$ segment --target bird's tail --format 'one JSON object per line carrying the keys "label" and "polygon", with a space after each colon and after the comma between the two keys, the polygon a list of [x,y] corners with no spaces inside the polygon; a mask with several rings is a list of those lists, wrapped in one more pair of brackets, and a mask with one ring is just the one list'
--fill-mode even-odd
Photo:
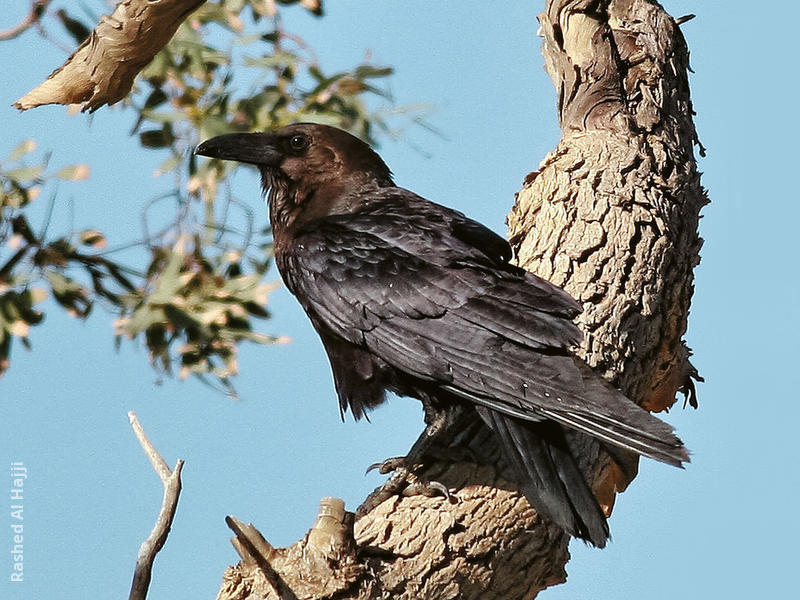
{"label": "bird's tail", "polygon": [[679,467],[690,460],[689,452],[678,437],[674,433],[673,428],[634,403],[602,378],[597,376],[588,365],[574,356],[573,361],[580,371],[585,389],[584,396],[592,401],[579,410],[567,405],[542,407],[539,413],[559,423],[597,438],[604,442],[671,465]]}
{"label": "bird's tail", "polygon": [[562,429],[553,422],[532,422],[519,419],[485,407],[476,407],[482,419],[495,434],[504,457],[518,477],[521,491],[540,515],[550,520],[574,537],[578,537],[600,548],[604,547],[609,536],[609,528],[605,517],[595,497],[571,453]]}

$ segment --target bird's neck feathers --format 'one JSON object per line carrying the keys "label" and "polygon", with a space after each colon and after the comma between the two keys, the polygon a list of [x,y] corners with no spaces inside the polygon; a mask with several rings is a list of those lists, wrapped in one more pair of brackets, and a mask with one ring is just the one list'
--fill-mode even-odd
{"label": "bird's neck feathers", "polygon": [[394,185],[389,175],[379,178],[370,173],[360,172],[351,172],[344,176],[321,179],[313,178],[304,178],[295,182],[280,170],[271,169],[262,171],[262,186],[267,196],[273,233],[276,239],[286,234],[293,235],[304,225],[319,218],[331,215],[353,213],[357,208],[366,193],[379,188]]}

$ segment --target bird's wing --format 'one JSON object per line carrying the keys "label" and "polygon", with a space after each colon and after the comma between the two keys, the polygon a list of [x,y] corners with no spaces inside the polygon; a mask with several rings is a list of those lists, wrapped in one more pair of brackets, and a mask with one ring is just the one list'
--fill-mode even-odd
{"label": "bird's wing", "polygon": [[484,249],[467,244],[453,235],[450,223],[441,224],[432,236],[421,229],[394,227],[387,215],[369,216],[348,219],[324,218],[295,238],[292,250],[287,253],[286,283],[302,302],[309,305],[329,330],[357,345],[363,342],[363,334],[391,320],[400,327],[408,320],[435,324],[449,312],[457,311],[461,320],[471,323],[470,328],[488,333],[498,341],[509,339],[528,347],[546,350],[563,349],[581,342],[581,332],[571,320],[579,311],[577,304],[570,296],[550,283],[511,265],[488,259]]}
{"label": "bird's wing", "polygon": [[[460,212],[429,201],[402,188],[385,188],[371,195],[366,206],[357,212],[328,219],[327,224],[338,223],[348,229],[380,240],[389,247],[396,248],[410,255],[422,258],[428,263],[447,269],[474,269],[486,275],[491,273],[490,283],[502,286],[502,295],[510,302],[518,302],[525,308],[557,315],[570,320],[582,312],[582,307],[564,290],[537,276],[509,263],[512,257],[512,250],[507,240]],[[574,328],[575,335],[580,336],[580,330]]]}
{"label": "bird's wing", "polygon": [[524,420],[535,421],[549,419],[630,451],[677,466],[688,460],[688,453],[670,426],[639,407],[599,377],[580,359],[561,352],[548,352],[525,346],[476,326],[472,320],[464,320],[456,309],[445,314],[435,322],[389,319],[363,337],[369,348],[390,363],[408,373],[434,380],[444,390],[475,403]]}
{"label": "bird's wing", "polygon": [[585,365],[565,351],[580,340],[580,332],[568,317],[574,315],[574,301],[566,302],[564,292],[541,279],[495,265],[482,250],[456,238],[449,223],[441,223],[425,236],[407,227],[408,219],[392,219],[383,214],[346,219],[322,219],[296,238],[288,259],[287,283],[320,329],[364,349],[394,368],[423,382],[433,383],[459,397],[530,422],[551,419],[621,447],[676,465],[689,458],[670,426],[651,416],[611,387],[582,371]]}

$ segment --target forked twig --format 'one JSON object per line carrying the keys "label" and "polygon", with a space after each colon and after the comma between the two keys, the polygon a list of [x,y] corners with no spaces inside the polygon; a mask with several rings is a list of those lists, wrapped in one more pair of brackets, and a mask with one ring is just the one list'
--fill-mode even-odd
{"label": "forked twig", "polygon": [[164,487],[164,495],[161,509],[153,529],[147,539],[141,544],[138,555],[130,593],[129,600],[145,600],[151,579],[153,563],[156,555],[164,545],[170,530],[176,511],[181,488],[181,472],[184,462],[180,458],[172,471],[146,435],[135,413],[131,410],[127,416],[141,446],[161,480]]}

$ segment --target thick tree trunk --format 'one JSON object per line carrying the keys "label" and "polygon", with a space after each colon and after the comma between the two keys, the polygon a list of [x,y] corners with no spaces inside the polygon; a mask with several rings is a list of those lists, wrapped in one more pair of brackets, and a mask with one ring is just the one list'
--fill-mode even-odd
{"label": "thick tree trunk", "polygon": [[[550,0],[541,18],[546,65],[558,92],[563,138],[556,150],[545,158],[538,172],[529,174],[508,219],[510,237],[521,265],[564,287],[585,305],[580,322],[587,336],[581,351],[589,363],[637,402],[654,411],[670,407],[681,390],[694,402],[689,353],[683,342],[692,290],[692,268],[698,263],[701,241],[697,234],[699,211],[706,201],[694,160],[695,133],[687,78],[688,50],[675,21],[657,3],[646,0]],[[530,599],[541,589],[564,580],[568,537],[539,518],[517,491],[496,453],[472,455],[467,450],[493,446],[489,434],[476,422],[453,443],[462,457],[430,466],[424,475],[456,490],[457,503],[418,497],[390,499],[355,523],[339,503],[326,503],[309,535],[287,549],[272,549],[252,527],[234,526],[242,562],[226,570],[219,600],[267,598],[414,599]],[[621,468],[609,460],[591,440],[581,436],[582,462],[600,500],[609,513],[615,497],[636,474],[637,460],[631,457]]]}

